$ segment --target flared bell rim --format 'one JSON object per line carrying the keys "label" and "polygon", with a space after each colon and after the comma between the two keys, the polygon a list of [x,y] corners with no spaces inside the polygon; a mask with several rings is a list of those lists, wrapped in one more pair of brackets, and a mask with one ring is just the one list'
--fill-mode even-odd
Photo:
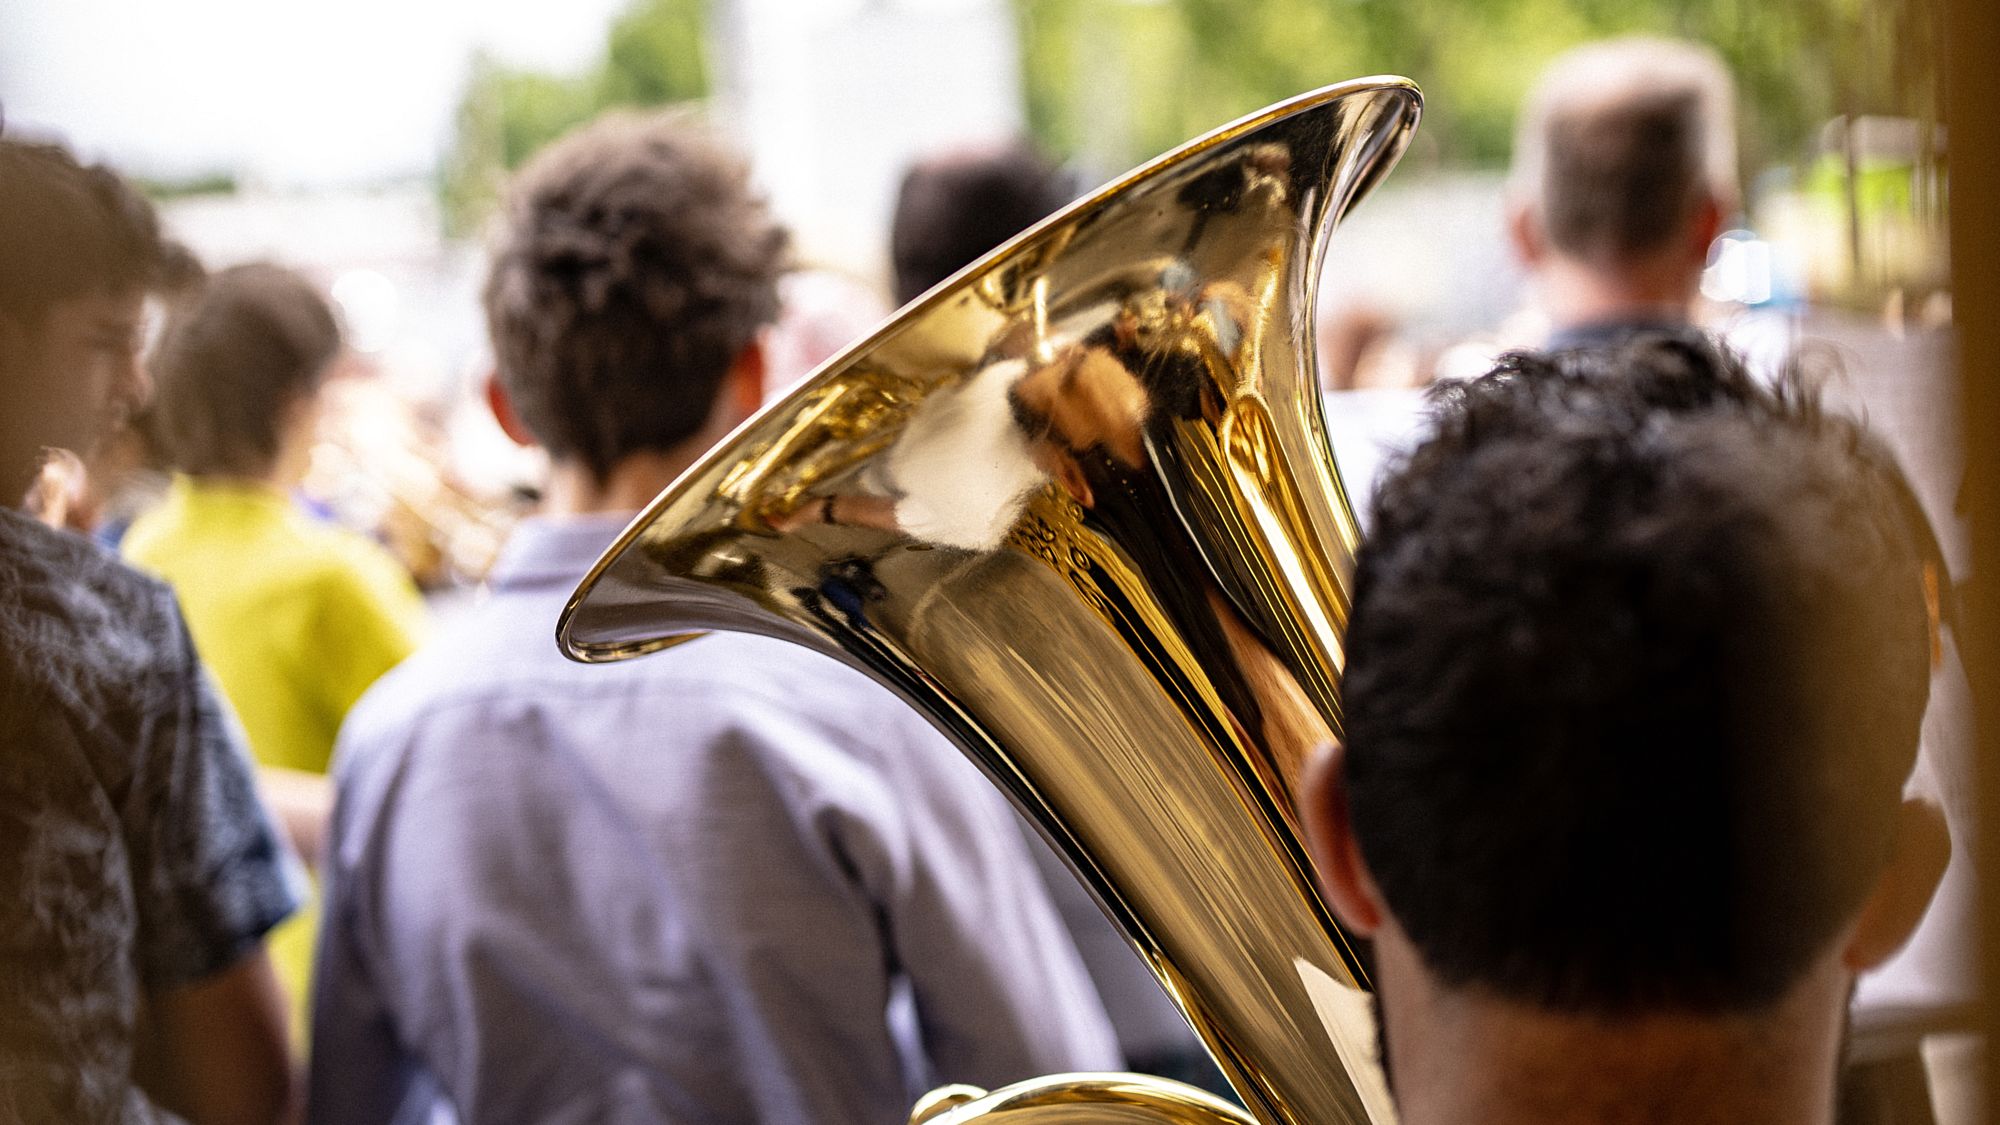
{"label": "flared bell rim", "polygon": [[1334,83],[1284,99],[1205,133],[1119,176],[1017,234],[889,315],[869,332],[807,373],[788,393],[759,409],[681,474],[636,515],[578,583],[560,613],[555,631],[558,648],[569,659],[584,663],[612,663],[656,652],[703,634],[698,630],[673,630],[646,637],[599,641],[578,636],[578,618],[608,573],[675,504],[685,483],[708,475],[719,461],[736,461],[742,436],[762,426],[772,415],[796,409],[802,399],[812,394],[821,376],[886,343],[907,321],[922,317],[994,267],[1083,220],[1140,185],[1279,122],[1338,103],[1364,97],[1400,103],[1400,112],[1382,114],[1377,131],[1383,143],[1372,145],[1354,171],[1352,187],[1322,221],[1335,222],[1373,189],[1401,158],[1422,116],[1423,94],[1413,79],[1394,75],[1374,75]]}

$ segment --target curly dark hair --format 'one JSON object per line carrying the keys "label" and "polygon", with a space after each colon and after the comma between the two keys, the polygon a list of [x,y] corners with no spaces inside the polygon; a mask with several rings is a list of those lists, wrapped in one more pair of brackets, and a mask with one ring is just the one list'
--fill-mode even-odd
{"label": "curly dark hair", "polygon": [[669,449],[702,429],[724,375],[778,310],[777,283],[786,266],[788,236],[750,187],[746,166],[691,124],[674,116],[614,114],[573,132],[534,158],[513,186],[483,296],[500,379],[523,423],[554,457],[578,459],[601,478],[630,452]]}
{"label": "curly dark hair", "polygon": [[22,323],[35,322],[50,306],[88,294],[152,290],[178,284],[199,271],[191,254],[162,235],[152,204],[119,175],[101,164],[84,165],[62,146],[0,136],[0,313]]}
{"label": "curly dark hair", "polygon": [[288,410],[305,397],[317,392],[342,343],[334,311],[315,285],[296,272],[273,264],[255,263],[221,270],[171,308],[152,361],[156,387],[149,415],[150,432],[170,466],[196,476],[259,478],[271,472],[279,453]]}
{"label": "curly dark hair", "polygon": [[1536,1006],[1595,1013],[1752,1011],[1776,1001],[1841,931],[1887,856],[1902,783],[1912,767],[1928,690],[1930,640],[1924,572],[1935,544],[1891,455],[1856,422],[1828,412],[1795,380],[1774,391],[1715,345],[1687,335],[1608,350],[1509,355],[1487,377],[1443,391],[1434,434],[1393,469],[1374,499],[1372,529],[1358,559],[1344,692],[1354,835],[1389,908],[1431,971],[1452,987],[1480,986]]}

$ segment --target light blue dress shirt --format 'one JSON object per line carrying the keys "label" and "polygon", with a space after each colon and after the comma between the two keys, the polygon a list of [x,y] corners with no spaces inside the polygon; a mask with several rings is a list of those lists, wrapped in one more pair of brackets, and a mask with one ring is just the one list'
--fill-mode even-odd
{"label": "light blue dress shirt", "polygon": [[319,1123],[422,1121],[447,1104],[463,1122],[891,1124],[905,1119],[915,1096],[939,1081],[992,1086],[1051,1071],[1116,1068],[1120,1060],[1104,1013],[1000,795],[901,700],[830,659],[778,641],[722,633],[626,664],[578,666],[556,652],[552,628],[566,596],[625,521],[593,518],[524,523],[495,572],[489,600],[374,687],[350,715],[335,758],[340,795],[329,851],[326,920],[318,964],[309,1117]]}

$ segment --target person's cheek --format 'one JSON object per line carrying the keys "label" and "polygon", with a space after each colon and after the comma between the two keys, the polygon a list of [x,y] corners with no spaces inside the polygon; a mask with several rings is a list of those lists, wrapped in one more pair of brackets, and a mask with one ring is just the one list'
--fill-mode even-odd
{"label": "person's cheek", "polygon": [[107,356],[113,388],[111,396],[111,413],[114,419],[121,424],[144,408],[151,391],[150,377],[138,350],[133,348],[117,348]]}
{"label": "person's cheek", "polygon": [[153,381],[150,369],[145,361],[142,350],[132,349],[126,355],[130,381],[130,408],[133,414],[143,409],[151,399],[153,392]]}
{"label": "person's cheek", "polygon": [[65,447],[80,455],[88,455],[121,414],[123,409],[118,391],[118,363],[113,353],[101,348],[93,348],[80,359],[75,371],[75,383],[67,391],[69,439]]}

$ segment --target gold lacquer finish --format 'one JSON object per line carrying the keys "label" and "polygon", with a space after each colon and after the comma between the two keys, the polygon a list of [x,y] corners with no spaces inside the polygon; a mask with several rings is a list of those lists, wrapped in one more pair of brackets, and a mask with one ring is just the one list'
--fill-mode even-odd
{"label": "gold lacquer finish", "polygon": [[1201,1090],[1177,1082],[1141,1075],[1077,1075],[1052,1076],[1012,1085],[990,1093],[971,1086],[948,1086],[932,1092],[921,1100],[909,1119],[909,1125],[1061,1125],[1068,1122],[1123,1123],[1130,1125],[1254,1125],[1254,1121],[1237,1108]]}
{"label": "gold lacquer finish", "polygon": [[[759,632],[811,646],[867,671],[924,712],[1037,822],[1128,934],[1260,1122],[1323,1125],[1390,1120],[1374,1056],[1364,964],[1316,894],[1296,817],[1294,791],[1307,752],[1341,729],[1337,685],[1356,527],[1330,457],[1314,377],[1310,329],[1320,257],[1333,223],[1395,163],[1417,122],[1421,96],[1405,79],[1355,80],[1293,99],[1192,142],[1053,217],[935,289],[745,425],[655,501],[582,583],[558,626],[565,651],[586,662],[634,657],[710,628]],[[1076,1076],[1035,1085],[1033,1120],[1117,1120],[1087,1095],[1117,1091],[1130,1121],[1241,1121],[1157,1081]],[[1028,1113],[1016,1088],[988,1095]]]}

